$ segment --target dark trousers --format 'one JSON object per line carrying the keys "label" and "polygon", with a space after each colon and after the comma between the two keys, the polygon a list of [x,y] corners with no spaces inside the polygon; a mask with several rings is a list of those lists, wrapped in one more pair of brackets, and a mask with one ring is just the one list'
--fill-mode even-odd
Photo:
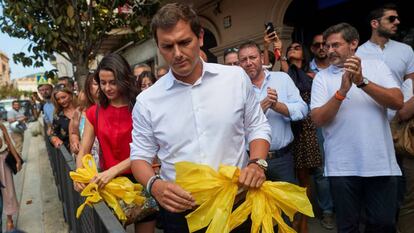
{"label": "dark trousers", "polygon": [[360,233],[359,228],[361,221],[361,210],[365,210],[366,216],[365,229],[365,233],[395,233],[395,217],[397,210],[397,186],[398,180],[397,176],[365,177],[348,176],[346,177],[329,177],[334,204],[336,211],[336,218],[338,229],[338,233]]}
{"label": "dark trousers", "polygon": [[[187,211],[183,213],[173,213],[166,210],[160,207],[160,217],[163,223],[163,227],[164,233],[187,233],[189,232],[185,216],[191,212],[192,211]],[[232,233],[250,233],[251,227],[251,222],[250,215],[247,220],[241,225],[230,232]],[[197,233],[202,233],[204,232],[208,229],[206,228],[203,229],[196,232]]]}

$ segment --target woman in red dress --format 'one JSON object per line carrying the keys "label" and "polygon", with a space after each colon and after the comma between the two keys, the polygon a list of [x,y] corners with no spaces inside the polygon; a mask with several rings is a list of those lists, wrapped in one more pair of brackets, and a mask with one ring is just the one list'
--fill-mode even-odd
{"label": "woman in red dress", "polygon": [[[129,144],[132,140],[131,132],[132,130],[132,117],[131,113],[135,102],[136,96],[138,92],[135,85],[135,79],[127,62],[123,57],[117,54],[110,54],[103,58],[99,65],[95,74],[95,79],[99,86],[99,105],[94,105],[87,109],[84,130],[80,147],[76,162],[78,168],[82,166],[82,157],[90,152],[96,135],[100,144],[100,165],[101,171],[89,182],[94,182],[98,184],[100,188],[104,187],[111,179],[121,175],[134,179],[130,167],[130,148]],[[135,224],[135,232],[154,232],[155,222],[155,217],[145,219]],[[79,191],[83,190],[87,184],[79,183],[75,183],[75,188]]]}

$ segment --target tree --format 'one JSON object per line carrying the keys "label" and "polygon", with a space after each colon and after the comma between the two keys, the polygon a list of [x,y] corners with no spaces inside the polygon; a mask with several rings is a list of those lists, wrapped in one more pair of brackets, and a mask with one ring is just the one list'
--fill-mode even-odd
{"label": "tree", "polygon": [[35,0],[1,0],[3,11],[0,21],[1,30],[13,37],[28,39],[32,42],[28,47],[28,53],[21,52],[13,55],[13,60],[17,63],[21,63],[25,66],[41,67],[44,61],[51,58],[55,52],[71,62],[75,68],[74,75],[79,84],[83,86],[83,81],[89,71],[88,66],[89,62],[95,58],[101,46],[102,42],[111,35],[107,34],[115,29],[123,29],[132,32],[123,38],[125,42],[145,39],[148,35],[149,29],[148,25],[149,19],[155,12],[159,5],[159,0]]}

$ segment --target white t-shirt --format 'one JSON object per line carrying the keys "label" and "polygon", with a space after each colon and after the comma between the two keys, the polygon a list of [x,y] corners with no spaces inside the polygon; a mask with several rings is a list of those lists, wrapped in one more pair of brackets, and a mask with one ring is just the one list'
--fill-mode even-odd
{"label": "white t-shirt", "polygon": [[[366,177],[379,176],[402,175],[396,161],[390,127],[386,115],[386,108],[380,105],[361,89],[353,85],[347,94],[346,98],[341,105],[335,118],[328,124],[322,127],[323,135],[325,139],[324,145],[325,153],[325,172],[326,176],[359,176]],[[313,81],[311,97],[311,109],[317,108],[325,105],[340,87],[343,71],[344,70],[331,65],[330,67],[319,72]],[[398,88],[399,84],[391,77],[392,75],[389,69],[382,61],[376,60],[362,60],[362,69],[363,75],[373,82],[381,86],[388,88]]]}
{"label": "white t-shirt", "polygon": [[413,91],[413,84],[412,79],[408,79],[404,81],[401,87],[401,90],[403,94],[404,98],[404,102],[408,101],[410,98],[414,96]]}
{"label": "white t-shirt", "polygon": [[398,81],[400,86],[401,86],[404,80],[404,76],[408,74],[414,73],[414,54],[413,50],[409,45],[399,42],[392,40],[390,40],[385,44],[383,49],[378,45],[369,40],[361,45],[358,49],[356,53],[357,56],[363,59],[377,59],[381,60],[390,68],[394,78]]}

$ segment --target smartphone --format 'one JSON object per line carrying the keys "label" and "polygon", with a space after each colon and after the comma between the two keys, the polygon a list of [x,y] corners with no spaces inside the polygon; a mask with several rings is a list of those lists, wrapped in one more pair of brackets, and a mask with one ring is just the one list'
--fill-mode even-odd
{"label": "smartphone", "polygon": [[272,22],[269,22],[265,24],[266,32],[268,34],[270,34],[275,31],[274,27]]}

